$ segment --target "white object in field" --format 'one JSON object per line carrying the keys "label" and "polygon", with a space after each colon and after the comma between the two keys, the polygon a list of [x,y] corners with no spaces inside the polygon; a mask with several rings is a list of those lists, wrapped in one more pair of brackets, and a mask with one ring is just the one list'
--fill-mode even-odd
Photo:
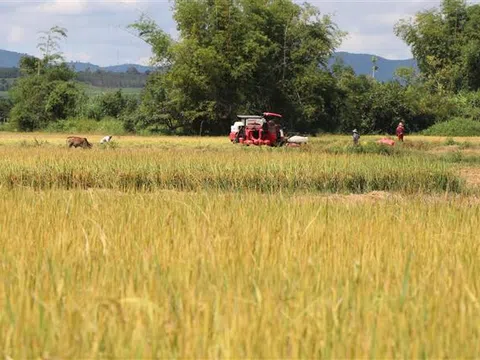
{"label": "white object in field", "polygon": [[244,125],[243,121],[238,121],[234,123],[231,127],[231,132],[235,132],[235,133],[239,131],[239,127],[244,126]]}
{"label": "white object in field", "polygon": [[284,137],[284,133],[282,129],[280,129],[280,137],[283,138]]}
{"label": "white object in field", "polygon": [[112,137],[113,136],[105,136],[100,142],[101,144],[106,143],[111,141]]}
{"label": "white object in field", "polygon": [[302,144],[307,143],[308,141],[308,137],[300,136],[296,135],[287,139],[287,142],[291,143]]}

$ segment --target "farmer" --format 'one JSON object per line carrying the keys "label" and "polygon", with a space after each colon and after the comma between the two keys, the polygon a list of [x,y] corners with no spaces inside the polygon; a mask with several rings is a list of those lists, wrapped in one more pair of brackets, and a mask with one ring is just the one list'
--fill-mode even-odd
{"label": "farmer", "polygon": [[360,137],[359,133],[358,133],[357,129],[354,129],[353,132],[353,137],[352,135],[354,145],[358,145]]}
{"label": "farmer", "polygon": [[403,122],[400,122],[396,129],[396,134],[398,138],[399,141],[403,142],[404,134],[405,130]]}

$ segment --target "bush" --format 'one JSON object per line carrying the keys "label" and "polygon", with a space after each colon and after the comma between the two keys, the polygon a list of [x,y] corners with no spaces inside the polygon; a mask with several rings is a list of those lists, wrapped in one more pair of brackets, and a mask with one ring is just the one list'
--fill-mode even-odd
{"label": "bush", "polygon": [[108,118],[98,121],[91,119],[80,119],[70,118],[70,119],[59,121],[54,123],[50,123],[44,131],[51,132],[74,133],[93,133],[115,135],[122,135],[126,133],[122,122],[114,119]]}
{"label": "bush", "polygon": [[480,136],[480,121],[478,121],[460,118],[456,118],[449,121],[438,123],[423,131],[422,135],[435,136]]}

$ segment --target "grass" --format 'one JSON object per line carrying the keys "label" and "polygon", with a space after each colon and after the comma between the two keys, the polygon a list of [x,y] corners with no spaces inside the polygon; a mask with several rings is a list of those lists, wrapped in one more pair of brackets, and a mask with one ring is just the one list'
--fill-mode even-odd
{"label": "grass", "polygon": [[[480,250],[477,239],[480,222],[480,202],[476,192],[464,183],[459,166],[466,165],[446,158],[449,153],[478,151],[480,139],[472,138],[464,149],[456,148],[466,140],[455,137],[455,145],[445,145],[446,138],[415,137],[388,154],[367,143],[364,150],[351,149],[347,137],[331,136],[315,138],[308,147],[292,149],[246,148],[229,144],[227,138],[200,138],[115,136],[111,148],[98,145],[101,135],[85,135],[95,144],[93,150],[65,149],[65,135],[41,133],[19,134],[0,133],[0,342],[4,358],[354,358],[475,358],[480,352]],[[468,175],[476,182],[479,165],[469,162]],[[376,137],[362,137],[362,141],[374,142]]]}
{"label": "grass", "polygon": [[140,94],[143,89],[144,88],[110,88],[98,87],[86,84],[82,84],[84,85],[84,89],[86,93],[88,96],[99,95],[103,93],[111,92],[115,92],[119,90],[121,90],[124,95],[136,95],[140,96]]}

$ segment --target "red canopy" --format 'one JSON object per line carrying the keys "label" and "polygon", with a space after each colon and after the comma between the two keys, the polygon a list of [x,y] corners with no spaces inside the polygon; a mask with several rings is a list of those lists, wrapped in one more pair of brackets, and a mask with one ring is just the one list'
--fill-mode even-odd
{"label": "red canopy", "polygon": [[279,114],[275,113],[268,112],[264,112],[263,115],[267,117],[268,116],[270,116],[282,118],[283,116]]}

